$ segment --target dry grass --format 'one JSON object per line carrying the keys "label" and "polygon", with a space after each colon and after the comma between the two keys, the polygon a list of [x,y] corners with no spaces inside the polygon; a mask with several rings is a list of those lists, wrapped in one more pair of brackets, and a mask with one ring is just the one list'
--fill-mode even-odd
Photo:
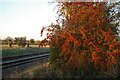
{"label": "dry grass", "polygon": [[[45,62],[47,63],[44,63],[38,66],[35,66],[21,73],[15,75],[11,75],[10,78],[81,78],[81,76],[74,76],[76,75],[73,76],[70,72],[64,73],[60,70],[52,70],[50,67],[49,62]],[[110,71],[109,69],[107,73],[106,71],[103,76],[104,77],[95,77],[98,78],[117,78],[118,75],[116,74],[117,68],[116,68],[112,66]],[[92,76],[87,77],[90,78],[94,76]]]}
{"label": "dry grass", "polygon": [[[2,45],[0,50],[10,49],[24,49],[28,47],[26,46],[23,48],[24,47],[20,47],[17,45],[12,45],[12,47],[9,47],[9,45]],[[29,47],[38,47],[40,45],[30,45]],[[45,46],[43,47],[49,47],[49,45]]]}
{"label": "dry grass", "polygon": [[[44,63],[40,65],[31,67],[31,68],[23,72],[19,73],[15,75],[11,75],[10,78],[36,78],[43,77],[45,73],[47,68],[49,65],[49,63],[47,62],[45,63]],[[44,70],[44,71],[43,72],[43,70]]]}
{"label": "dry grass", "polygon": [[11,49],[26,49],[22,47],[20,47],[17,45],[12,45],[12,47],[9,47],[9,45],[2,45],[2,50]]}
{"label": "dry grass", "polygon": [[52,70],[50,67],[49,62],[45,62],[47,63],[44,63],[38,66],[35,66],[23,72],[19,73],[15,75],[12,75],[8,78],[63,78],[63,73],[59,70]]}

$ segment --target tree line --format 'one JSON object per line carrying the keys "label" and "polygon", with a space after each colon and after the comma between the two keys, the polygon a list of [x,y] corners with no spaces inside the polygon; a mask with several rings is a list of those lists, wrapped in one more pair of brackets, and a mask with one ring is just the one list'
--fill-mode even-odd
{"label": "tree line", "polygon": [[34,39],[26,40],[26,37],[15,37],[14,39],[10,37],[8,37],[2,40],[2,44],[5,44],[10,46],[11,48],[13,44],[14,45],[18,45],[20,47],[25,47],[27,45],[28,48],[30,46],[28,45],[35,44],[33,45],[37,45],[41,42],[38,40],[35,41]]}

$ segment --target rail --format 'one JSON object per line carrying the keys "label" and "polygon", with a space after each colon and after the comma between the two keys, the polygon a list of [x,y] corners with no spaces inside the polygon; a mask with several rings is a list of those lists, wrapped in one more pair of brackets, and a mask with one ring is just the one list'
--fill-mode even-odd
{"label": "rail", "polygon": [[42,52],[42,53],[28,54],[19,56],[9,57],[3,58],[1,63],[0,64],[1,65],[2,65],[0,68],[3,69],[5,69],[11,67],[17,66],[23,64],[29,63],[34,61],[41,60],[49,58],[49,52]]}

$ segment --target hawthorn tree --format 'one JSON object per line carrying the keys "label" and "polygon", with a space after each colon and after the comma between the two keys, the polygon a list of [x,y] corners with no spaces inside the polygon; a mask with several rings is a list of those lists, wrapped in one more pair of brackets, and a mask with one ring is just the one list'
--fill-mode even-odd
{"label": "hawthorn tree", "polygon": [[[59,18],[60,19],[56,20],[58,24],[53,26],[45,27],[41,30],[41,37],[44,30],[48,30],[47,37],[44,41],[47,41],[49,43],[51,50],[50,61],[54,69],[62,69],[63,71],[76,70],[84,70],[88,73],[94,72],[94,70],[97,71],[106,71],[107,69],[111,69],[113,65],[117,63],[118,56],[120,53],[119,49],[120,45],[120,44],[118,41],[117,43],[116,37],[118,34],[118,29],[119,21],[118,16],[116,19],[116,16],[117,14],[115,9],[114,9],[116,5],[115,3],[97,2],[67,2],[63,3],[59,3],[58,12]],[[42,45],[44,45],[44,42],[39,43]]]}

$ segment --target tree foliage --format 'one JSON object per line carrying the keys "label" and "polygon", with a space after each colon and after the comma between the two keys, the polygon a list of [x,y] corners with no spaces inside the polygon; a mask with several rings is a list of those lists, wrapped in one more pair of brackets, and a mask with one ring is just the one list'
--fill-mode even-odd
{"label": "tree foliage", "polygon": [[16,45],[17,43],[19,47],[20,46],[25,47],[26,43],[26,37],[15,37],[14,43],[15,41]]}
{"label": "tree foliage", "polygon": [[8,45],[11,47],[12,47],[13,41],[14,40],[10,37],[8,37],[4,40],[7,41]]}
{"label": "tree foliage", "polygon": [[[48,27],[45,28],[45,26],[41,31],[41,37],[44,30],[46,30],[48,31],[46,40],[44,41],[48,41],[49,44],[51,49],[51,54],[50,59],[51,63],[55,69],[61,69],[65,71],[68,70],[83,69],[83,67],[86,71],[90,72],[90,66],[91,66],[96,70],[103,70],[110,69],[113,64],[116,64],[116,61],[120,52],[118,48],[120,47],[120,43],[118,41],[117,43],[116,37],[118,34],[118,24],[119,20],[116,12],[114,8],[116,3],[109,3],[109,4],[105,2],[66,2],[64,3],[59,3],[58,9],[58,13],[59,17],[57,21],[57,25],[52,25]],[[41,45],[45,44],[43,43],[45,42],[41,42]]]}
{"label": "tree foliage", "polygon": [[35,40],[34,39],[30,39],[30,43],[33,44],[35,43]]}

